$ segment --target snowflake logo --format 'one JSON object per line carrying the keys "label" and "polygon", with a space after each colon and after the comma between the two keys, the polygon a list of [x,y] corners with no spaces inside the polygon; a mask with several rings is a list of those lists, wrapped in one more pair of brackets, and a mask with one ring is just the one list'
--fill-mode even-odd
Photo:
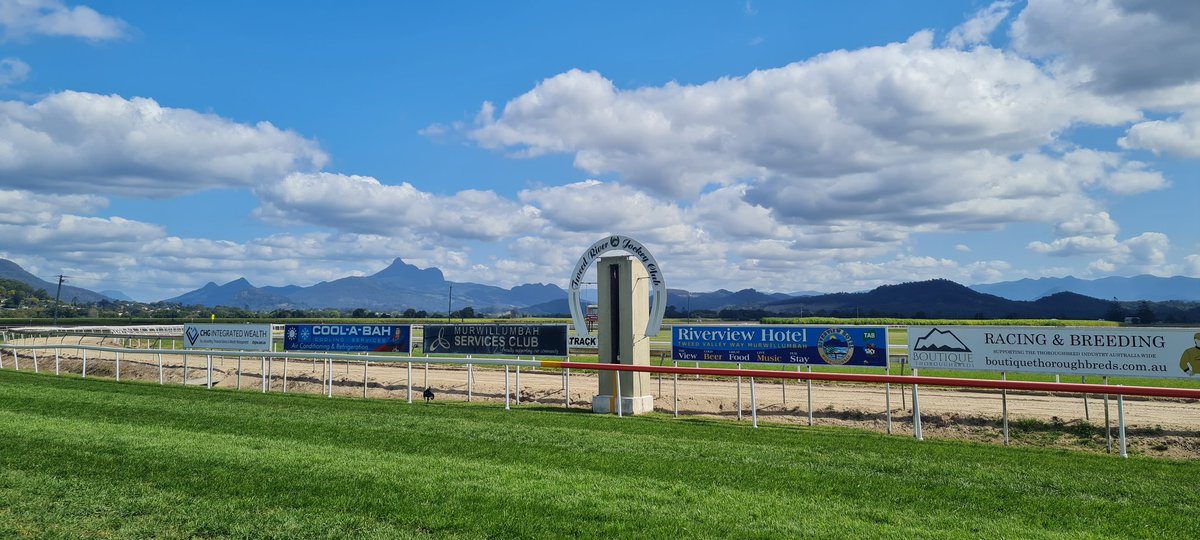
{"label": "snowflake logo", "polygon": [[308,341],[310,336],[310,333],[308,329],[305,329],[301,331],[301,340],[304,341]]}

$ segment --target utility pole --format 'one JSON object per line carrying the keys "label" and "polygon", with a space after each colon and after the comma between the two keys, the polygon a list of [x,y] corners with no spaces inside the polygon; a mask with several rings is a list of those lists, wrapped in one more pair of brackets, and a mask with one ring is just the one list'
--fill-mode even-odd
{"label": "utility pole", "polygon": [[54,313],[53,320],[53,326],[57,326],[59,304],[59,300],[62,286],[65,278],[66,277],[62,275],[58,275],[58,284],[56,292]]}

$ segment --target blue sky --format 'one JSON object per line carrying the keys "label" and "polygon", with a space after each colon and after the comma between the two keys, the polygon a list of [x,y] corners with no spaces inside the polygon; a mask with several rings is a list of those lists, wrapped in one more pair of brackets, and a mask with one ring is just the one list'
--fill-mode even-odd
{"label": "blue sky", "polygon": [[257,285],[303,284],[378,271],[398,256],[421,267],[438,266],[452,280],[511,286],[528,282],[566,283],[572,264],[586,246],[609,233],[627,233],[653,249],[670,286],[692,290],[845,291],[917,279],[944,278],[970,284],[1043,276],[1200,275],[1199,181],[1200,129],[1200,10],[1195,3],[1118,0],[1002,2],[399,2],[70,2],[55,0],[0,0],[0,254],[45,278],[66,273],[74,285],[155,300],[244,276]]}

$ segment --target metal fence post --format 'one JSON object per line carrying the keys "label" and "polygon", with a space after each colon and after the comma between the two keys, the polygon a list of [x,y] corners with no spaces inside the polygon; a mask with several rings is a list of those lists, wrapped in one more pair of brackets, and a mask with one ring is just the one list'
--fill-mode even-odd
{"label": "metal fence post", "polygon": [[[672,386],[673,390],[673,401],[674,417],[678,418],[679,413],[678,386],[678,373],[673,373],[673,382]],[[678,361],[673,361],[673,367],[678,368]]]}
{"label": "metal fence post", "polygon": [[505,363],[504,370],[504,374],[505,388],[504,392],[505,396],[505,410],[510,410],[510,394],[511,396],[509,381],[509,366]]}
{"label": "metal fence post", "polygon": [[[1007,404],[1007,389],[1002,389],[1002,419],[1003,441],[1004,445],[1009,445],[1009,426]],[[1006,376],[1006,372],[1001,372],[1002,380],[1007,380]]]}
{"label": "metal fence post", "polygon": [[[1103,397],[1106,439],[1106,453],[1112,453],[1112,437],[1110,420],[1109,399],[1109,394],[1105,393]],[[1105,386],[1108,386],[1108,377],[1104,375],[1103,380]]]}
{"label": "metal fence post", "polygon": [[754,428],[758,428],[757,417],[757,406],[755,388],[755,378],[750,376],[751,413],[752,419],[752,424]]}
{"label": "metal fence post", "polygon": [[620,382],[620,371],[614,371],[615,379],[615,394],[617,414],[619,417],[623,417],[623,399]]}
{"label": "metal fence post", "polygon": [[[742,410],[741,387],[742,377],[739,375],[737,378],[737,389],[736,396],[737,418],[740,422],[742,419]],[[742,363],[737,363],[736,366],[740,372],[742,368]]]}
{"label": "metal fence post", "polygon": [[407,363],[407,403],[412,404],[412,363],[411,361]]}
{"label": "metal fence post", "polygon": [[1117,403],[1118,401],[1118,421],[1120,454],[1122,458],[1128,458],[1124,415],[1123,406],[1123,394],[1118,394]]}
{"label": "metal fence post", "polygon": [[[810,427],[814,425],[814,418],[812,404],[812,383],[811,379],[806,379],[807,391],[807,402],[808,424]],[[807,369],[809,374],[813,371],[810,365]]]}
{"label": "metal fence post", "polygon": [[[914,427],[914,437],[919,441],[923,441],[923,432],[920,415],[919,398],[918,385],[914,383],[912,387],[913,417]],[[914,377],[918,376],[918,370],[914,367],[911,372]]]}

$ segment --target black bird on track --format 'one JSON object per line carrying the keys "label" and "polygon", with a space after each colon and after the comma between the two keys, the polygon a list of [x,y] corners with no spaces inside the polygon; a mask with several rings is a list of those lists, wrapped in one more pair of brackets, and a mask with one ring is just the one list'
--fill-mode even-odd
{"label": "black bird on track", "polygon": [[423,391],[423,396],[426,402],[432,401],[435,397],[434,392],[428,387]]}

